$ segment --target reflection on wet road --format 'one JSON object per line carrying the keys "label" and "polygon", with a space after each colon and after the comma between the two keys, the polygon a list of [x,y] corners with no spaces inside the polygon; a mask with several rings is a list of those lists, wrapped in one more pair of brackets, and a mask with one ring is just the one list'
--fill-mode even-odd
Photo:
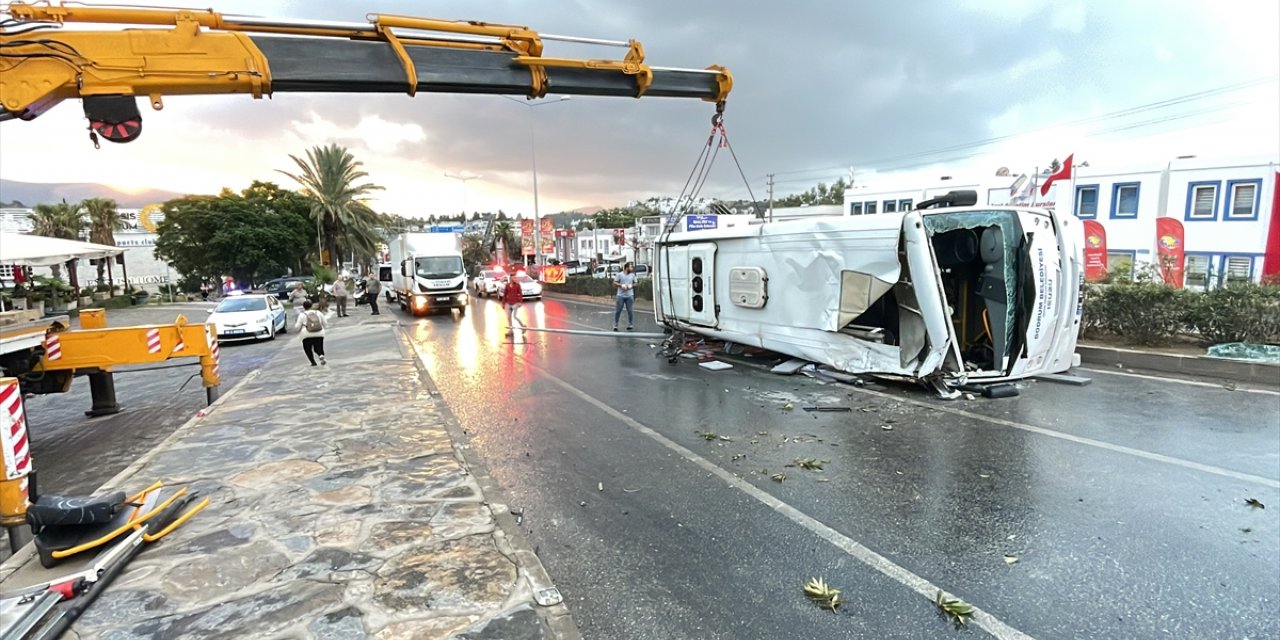
{"label": "reflection on wet road", "polygon": [[[1161,381],[1100,375],[1084,389],[1030,382],[1020,398],[942,403],[912,388],[875,385],[865,389],[773,375],[748,365],[716,373],[656,357],[655,340],[520,332],[508,339],[505,316],[497,302],[477,300],[467,316],[401,317],[424,363],[513,508],[523,509],[523,529],[564,595],[587,638],[939,637],[951,631],[924,594],[941,587],[983,609],[976,626],[997,637],[1265,637],[1280,632],[1274,611],[1280,596],[1280,528],[1275,509],[1250,509],[1245,498],[1280,505],[1280,402],[1274,394],[1244,394]],[[520,320],[533,327],[609,329],[612,307],[550,299],[525,305]],[[799,593],[804,581],[818,575],[845,591],[844,616],[817,611]],[[822,471],[790,466],[807,457],[822,462]],[[638,313],[637,331],[657,331],[650,317]],[[805,407],[831,407],[849,411],[810,412]]]}

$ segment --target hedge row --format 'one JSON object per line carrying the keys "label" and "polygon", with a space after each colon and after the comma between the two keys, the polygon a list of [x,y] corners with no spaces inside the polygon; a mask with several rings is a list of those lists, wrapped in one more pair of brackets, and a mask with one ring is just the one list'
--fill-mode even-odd
{"label": "hedge row", "polygon": [[1197,334],[1205,343],[1214,344],[1231,342],[1280,343],[1280,285],[1239,283],[1204,292],[1172,288],[1157,281],[1104,285],[1090,285],[1086,288],[1084,318],[1086,335],[1107,334],[1139,345],[1157,345],[1181,334]]}

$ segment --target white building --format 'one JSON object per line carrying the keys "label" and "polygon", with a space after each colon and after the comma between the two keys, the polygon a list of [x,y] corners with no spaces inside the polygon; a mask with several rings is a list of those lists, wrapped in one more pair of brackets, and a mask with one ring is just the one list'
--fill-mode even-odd
{"label": "white building", "polygon": [[1046,178],[1020,175],[974,179],[945,179],[929,185],[855,184],[845,191],[845,215],[863,215],[911,208],[920,202],[956,190],[977,190],[980,204],[1024,204],[1074,213],[1078,218],[1097,221],[1106,231],[1108,266],[1114,268],[1156,262],[1156,218],[1168,215],[1182,222],[1185,232],[1184,285],[1192,287],[1216,286],[1230,281],[1259,280],[1263,274],[1263,262],[1269,248],[1280,255],[1280,219],[1275,219],[1274,204],[1278,194],[1277,164],[1175,160],[1167,166],[1130,169],[1076,166],[1074,179],[1055,182],[1043,197],[1037,187]]}

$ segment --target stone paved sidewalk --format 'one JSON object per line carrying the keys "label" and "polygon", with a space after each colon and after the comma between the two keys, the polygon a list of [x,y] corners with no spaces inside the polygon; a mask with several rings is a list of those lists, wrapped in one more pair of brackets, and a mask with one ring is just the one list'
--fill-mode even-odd
{"label": "stone paved sidewalk", "polygon": [[[112,482],[132,492],[160,478],[170,486],[184,484],[213,500],[209,508],[139,556],[73,628],[81,639],[186,638],[503,638],[578,638],[564,605],[538,606],[533,595],[547,585],[544,572],[521,538],[508,536],[482,492],[482,486],[451,442],[452,417],[444,403],[421,378],[408,346],[393,325],[372,323],[333,329],[326,344],[330,359],[327,367],[310,367],[293,340],[257,374]],[[39,566],[31,561],[7,579],[11,586]]]}

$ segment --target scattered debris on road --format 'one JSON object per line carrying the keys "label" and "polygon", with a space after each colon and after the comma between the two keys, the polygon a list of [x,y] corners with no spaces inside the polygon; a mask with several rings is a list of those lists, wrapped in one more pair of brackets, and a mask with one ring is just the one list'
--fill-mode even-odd
{"label": "scattered debris on road", "polygon": [[972,615],[975,609],[972,605],[958,598],[945,594],[939,589],[935,599],[935,603],[941,611],[951,617],[955,622],[957,626],[964,625],[968,617]]}
{"label": "scattered debris on road", "polygon": [[1265,505],[1256,499],[1254,498],[1249,498],[1245,500],[1245,504],[1252,508],[1257,509],[1265,509]]}
{"label": "scattered debris on road", "polygon": [[840,597],[841,591],[828,585],[823,578],[811,578],[805,585],[803,589],[805,595],[821,608],[830,610],[834,613],[843,602]]}
{"label": "scattered debris on road", "polygon": [[773,481],[781,483],[785,481],[787,477],[784,473],[776,473],[771,476],[771,478]]}
{"label": "scattered debris on road", "polygon": [[598,491],[603,492],[604,490],[603,484],[602,482],[598,482],[598,487],[597,485]]}
{"label": "scattered debris on road", "polygon": [[1004,554],[1003,557],[1005,563],[1009,565],[1015,564],[1015,563],[1019,562],[1019,557],[1014,555],[1008,554]]}
{"label": "scattered debris on road", "polygon": [[828,461],[812,458],[795,458],[791,464],[785,465],[789,467],[798,467],[805,470],[815,470],[819,471],[823,470],[823,464]]}
{"label": "scattered debris on road", "polygon": [[803,410],[809,412],[850,412],[853,410],[848,407],[823,407],[814,406],[810,407],[804,407]]}
{"label": "scattered debris on road", "polygon": [[524,511],[523,508],[514,508],[510,510],[510,514],[514,516],[516,525],[521,525],[523,521],[523,515]]}
{"label": "scattered debris on road", "polygon": [[730,437],[718,434],[714,432],[695,432],[706,441],[717,441],[730,442],[734,441]]}

